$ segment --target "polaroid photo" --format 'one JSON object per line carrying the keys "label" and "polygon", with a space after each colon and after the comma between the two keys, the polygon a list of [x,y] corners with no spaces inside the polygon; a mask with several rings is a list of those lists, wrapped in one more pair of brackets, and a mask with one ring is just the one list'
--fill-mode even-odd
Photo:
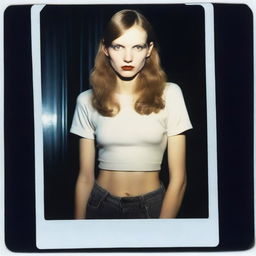
{"label": "polaroid photo", "polygon": [[[197,89],[185,87],[194,86],[190,84],[183,85],[187,103],[193,109],[194,121],[200,117],[201,125],[193,124],[196,129],[192,143],[199,143],[198,151],[203,153],[194,157],[201,159],[200,167],[192,163],[193,153],[191,148],[188,163],[188,169],[195,175],[195,168],[201,170],[196,174],[202,179],[201,186],[201,204],[205,206],[191,213],[184,207],[183,217],[172,219],[124,219],[82,220],[64,219],[62,214],[55,211],[61,200],[66,200],[66,197],[57,199],[53,204],[54,193],[59,194],[57,184],[65,183],[63,175],[69,175],[77,170],[65,170],[65,168],[77,168],[72,151],[68,146],[76,147],[68,134],[75,105],[74,96],[86,89],[88,77],[84,77],[92,67],[97,47],[106,18],[124,7],[119,5],[112,5],[110,1],[108,6],[104,4],[93,5],[71,6],[34,5],[31,9],[31,29],[33,72],[35,135],[36,207],[36,242],[39,249],[99,248],[180,247],[214,247],[218,245],[219,238],[218,225],[217,153],[216,140],[216,116],[214,62],[214,21],[213,6],[209,3],[201,4],[179,5],[170,3],[161,5],[150,4],[133,6],[152,15],[160,33],[159,27],[163,30],[159,41],[162,56],[174,56],[174,47],[186,38],[186,43],[182,45],[183,56],[175,57],[187,65],[192,65],[191,56],[196,50],[198,58],[193,70],[194,77],[200,76]],[[170,67],[170,73],[176,73],[176,80],[178,84],[182,83],[182,79],[174,67],[175,63],[165,58],[166,69]],[[79,75],[76,85],[70,84],[69,75],[75,71]],[[50,172],[56,172],[56,179],[63,180],[55,183]],[[188,71],[187,83],[193,77]],[[166,39],[165,50],[161,47]],[[195,96],[187,95],[193,90]],[[204,100],[192,99],[202,96]],[[70,48],[74,52],[68,52]]]}

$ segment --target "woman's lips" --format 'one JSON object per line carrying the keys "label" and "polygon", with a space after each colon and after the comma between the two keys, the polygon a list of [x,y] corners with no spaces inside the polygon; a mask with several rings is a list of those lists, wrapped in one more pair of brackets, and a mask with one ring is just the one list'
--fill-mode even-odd
{"label": "woman's lips", "polygon": [[122,66],[121,68],[126,71],[130,71],[135,67],[131,66]]}

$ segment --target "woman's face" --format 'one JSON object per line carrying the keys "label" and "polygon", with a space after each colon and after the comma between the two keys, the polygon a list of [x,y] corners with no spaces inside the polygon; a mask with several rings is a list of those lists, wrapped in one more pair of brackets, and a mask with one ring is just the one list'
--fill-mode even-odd
{"label": "woman's face", "polygon": [[149,57],[153,47],[152,41],[148,46],[146,42],[147,36],[146,31],[140,27],[135,25],[129,29],[125,31],[122,35],[113,41],[110,47],[103,49],[105,54],[109,57],[111,66],[121,77],[126,78],[131,78],[136,76],[144,66],[147,57]]}

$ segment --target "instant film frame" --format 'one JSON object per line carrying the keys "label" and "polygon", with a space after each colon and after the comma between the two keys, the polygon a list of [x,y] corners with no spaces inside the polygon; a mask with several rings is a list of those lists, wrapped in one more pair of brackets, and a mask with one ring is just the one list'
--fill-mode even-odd
{"label": "instant film frame", "polygon": [[[129,220],[47,220],[45,217],[45,210],[46,202],[44,197],[45,183],[45,167],[48,161],[44,161],[44,156],[48,153],[43,149],[46,145],[43,136],[43,125],[53,124],[58,116],[47,114],[47,110],[43,109],[44,103],[40,100],[46,97],[42,95],[44,92],[41,84],[42,78],[42,69],[41,62],[44,56],[41,56],[43,43],[42,36],[42,22],[41,20],[45,5],[36,5],[31,8],[31,17],[33,72],[34,98],[35,138],[35,157],[36,179],[36,240],[38,248],[43,249],[86,248],[104,248],[169,247],[213,247],[218,245],[219,237],[218,233],[217,168],[216,135],[215,91],[214,62],[214,45],[210,42],[214,42],[213,15],[213,8],[211,4],[201,4],[200,7],[204,13],[204,35],[202,39],[205,49],[205,73],[206,93],[207,115],[207,125],[208,181],[208,215],[203,218],[160,219],[156,220],[151,219]],[[121,239],[122,235],[124,229],[126,232],[125,237]],[[147,234],[146,239],[142,237]],[[149,230],[156,230],[153,233]]]}

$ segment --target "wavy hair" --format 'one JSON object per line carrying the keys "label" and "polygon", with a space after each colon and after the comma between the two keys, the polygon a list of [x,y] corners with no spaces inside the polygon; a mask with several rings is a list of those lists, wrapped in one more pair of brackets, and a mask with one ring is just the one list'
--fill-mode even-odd
{"label": "wavy hair", "polygon": [[115,39],[119,37],[128,29],[135,25],[139,26],[147,32],[147,44],[153,42],[154,46],[149,57],[146,58],[145,64],[141,71],[137,75],[136,88],[135,92],[138,97],[134,106],[135,110],[140,114],[147,115],[153,113],[151,112],[157,113],[164,108],[165,104],[162,97],[166,81],[166,75],[161,67],[157,44],[152,26],[150,24],[144,16],[135,10],[123,10],[118,12],[112,17],[107,25],[102,39],[100,42],[98,51],[95,60],[95,65],[90,75],[90,82],[93,88],[92,106],[102,115],[110,117],[116,115],[120,109],[119,103],[115,100],[114,95],[117,85],[117,76],[110,64],[108,58],[103,51],[103,47],[108,48]]}

